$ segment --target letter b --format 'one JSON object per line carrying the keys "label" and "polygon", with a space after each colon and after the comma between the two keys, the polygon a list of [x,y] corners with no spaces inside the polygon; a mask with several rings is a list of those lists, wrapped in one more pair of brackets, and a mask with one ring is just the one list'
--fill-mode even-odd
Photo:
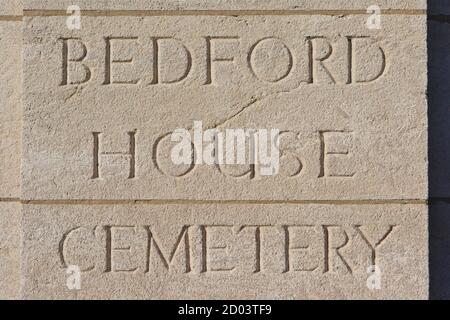
{"label": "letter b", "polygon": [[62,78],[61,85],[76,84],[80,84],[88,82],[91,78],[91,71],[84,63],[80,63],[87,57],[87,48],[81,40],[76,38],[62,38]]}

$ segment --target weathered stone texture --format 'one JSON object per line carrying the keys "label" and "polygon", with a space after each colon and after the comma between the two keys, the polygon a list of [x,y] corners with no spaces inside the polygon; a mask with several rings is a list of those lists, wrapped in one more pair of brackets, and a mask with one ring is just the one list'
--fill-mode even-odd
{"label": "weathered stone texture", "polygon": [[21,42],[21,22],[17,21],[0,21],[0,81],[1,85],[0,90],[0,179],[0,198],[16,198],[20,196],[20,174],[21,152],[22,110],[21,101],[21,76],[22,72],[21,63],[21,53],[22,49]]}
{"label": "weathered stone texture", "polygon": [[[17,197],[19,144],[13,143],[20,133],[17,125],[23,119],[21,194],[23,204],[21,297],[27,299],[195,299],[321,299],[424,299],[428,297],[428,199],[427,36],[426,0],[379,1],[382,12],[380,29],[369,29],[367,8],[373,1],[272,1],[76,1],[81,9],[81,29],[69,29],[66,10],[72,1],[25,0],[23,27],[23,117],[12,107],[0,118],[2,142],[12,156],[0,155],[8,172],[0,171],[8,183],[0,188],[5,197]],[[281,133],[280,173],[274,176],[262,176],[257,165],[176,165],[172,162],[170,133],[182,127],[191,131],[195,121],[202,121],[204,129],[279,129]],[[17,102],[20,95],[16,70],[2,63],[9,89],[1,91],[2,100]],[[10,231],[4,241],[15,259],[17,215],[1,220],[1,227]],[[75,269],[81,270],[79,291],[69,289],[77,275]],[[19,206],[11,204],[0,211],[11,215]],[[4,52],[5,60],[18,61],[10,51]],[[5,31],[9,39],[18,36],[19,30]],[[5,26],[18,26],[21,22],[7,21]],[[19,40],[6,51],[21,47]],[[6,264],[4,273],[13,268],[13,264]]]}
{"label": "weathered stone texture", "polygon": [[[428,282],[427,207],[422,205],[185,205],[24,205],[24,284],[23,293],[25,298],[87,299],[92,298],[205,299],[294,299],[341,298],[406,299],[428,298]],[[66,268],[71,265],[79,266],[81,272],[81,290],[68,290]],[[369,289],[367,283],[370,276],[367,269],[372,265],[377,265],[380,278],[380,289]]]}
{"label": "weathered stone texture", "polygon": [[[25,21],[24,141],[23,168],[23,198],[28,199],[261,199],[267,200],[356,199],[426,199],[427,193],[426,17],[413,15],[384,17],[382,30],[367,30],[365,16],[263,16],[252,17],[122,17],[84,17],[82,29],[76,32],[66,29],[64,17],[27,17]],[[252,168],[243,166],[177,166],[172,163],[170,133],[178,128],[192,128],[194,121],[202,121],[205,128],[276,128],[282,131],[280,175],[259,178]],[[159,41],[156,55],[154,40],[156,36],[172,38]],[[232,38],[210,40],[218,35]]]}
{"label": "weathered stone texture", "polygon": [[20,197],[20,178],[22,115],[21,94],[22,82],[22,38],[20,17],[22,13],[21,1],[0,1],[0,8],[0,299],[18,299],[20,289],[20,237],[21,231],[20,227],[21,219],[20,203],[17,201]]}
{"label": "weathered stone texture", "polygon": [[[279,9],[286,10],[363,10],[375,4],[384,10],[397,9],[427,9],[427,4],[426,0],[380,0],[375,3],[371,0],[336,0],[328,1],[292,0],[229,0],[225,1],[219,0],[210,0],[206,1],[198,0],[158,0],[154,1],[142,0],[79,0],[75,3],[84,10],[190,10],[247,10],[256,9],[275,10]],[[75,4],[70,0],[24,0],[24,9],[50,9],[65,10],[68,6]]]}
{"label": "weathered stone texture", "polygon": [[21,256],[20,251],[21,243],[20,239],[21,229],[21,206],[17,203],[12,203],[0,202],[0,299],[17,299],[21,296],[19,294],[20,288],[20,262]]}

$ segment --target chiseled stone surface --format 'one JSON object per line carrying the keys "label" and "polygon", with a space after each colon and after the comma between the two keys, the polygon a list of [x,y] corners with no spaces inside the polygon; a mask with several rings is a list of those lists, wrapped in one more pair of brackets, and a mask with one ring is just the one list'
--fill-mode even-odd
{"label": "chiseled stone surface", "polygon": [[20,197],[21,131],[22,127],[21,98],[21,82],[22,66],[21,61],[22,43],[21,22],[12,16],[21,16],[21,1],[0,1],[0,8],[0,299],[15,299],[19,298],[20,282],[20,255],[21,211],[20,203],[12,201]]}
{"label": "chiseled stone surface", "polygon": [[[241,299],[245,298],[296,299],[304,298],[315,299],[363,298],[378,299],[425,299],[428,295],[428,278],[427,209],[425,205],[201,205],[186,204],[160,205],[98,205],[24,205],[23,298],[71,299],[108,298],[183,299],[206,298]],[[369,289],[367,268],[372,265],[378,266],[379,283],[380,289]],[[69,290],[67,284],[75,285],[76,273],[66,274],[67,266],[81,270],[80,290]]]}
{"label": "chiseled stone surface", "polygon": [[[420,15],[385,15],[380,30],[366,29],[366,17],[361,15],[337,16],[308,15],[282,16],[264,15],[247,17],[223,17],[219,16],[83,17],[81,31],[68,30],[65,17],[26,17],[24,24],[24,101],[23,199],[386,199],[425,199],[427,195],[427,102],[426,16]],[[280,175],[260,177],[254,167],[197,165],[193,166],[177,166],[170,160],[171,146],[169,133],[178,128],[192,128],[194,121],[202,121],[204,128],[278,129],[282,131]],[[151,37],[171,37],[163,41]]]}
{"label": "chiseled stone surface", "polygon": [[[21,129],[22,129],[21,82],[21,76],[22,72],[21,63],[21,21],[0,21],[0,95],[0,194],[0,198],[15,198],[20,196]],[[0,10],[0,14],[4,13]]]}
{"label": "chiseled stone surface", "polygon": [[4,0],[0,2],[0,15],[14,16],[18,16],[22,15],[23,5],[23,1],[25,0]]}
{"label": "chiseled stone surface", "polygon": [[12,203],[0,202],[0,299],[19,299],[20,283],[20,257],[21,211],[20,203]]}
{"label": "chiseled stone surface", "polygon": [[[377,1],[367,0],[335,0],[321,1],[299,0],[229,0],[225,1],[221,0],[210,0],[206,1],[198,0],[154,0],[150,1],[146,0],[80,0],[75,3],[83,9],[110,10],[165,10],[188,9],[198,10],[215,9],[230,9],[234,10],[247,9],[302,9],[315,10],[319,9],[336,10],[354,9],[363,10],[372,5],[376,4],[383,9],[426,9],[426,0],[381,0]],[[69,6],[74,4],[74,1],[68,0],[25,0],[24,9],[65,9]]]}
{"label": "chiseled stone surface", "polygon": [[[427,61],[426,0],[386,0],[376,3],[384,10],[397,9],[381,16],[381,29],[368,29],[366,9],[373,1],[308,1],[302,0],[232,1],[76,1],[82,10],[81,29],[70,30],[65,13],[72,1],[24,0],[23,39],[23,110],[22,205],[21,298],[28,299],[246,299],[427,299],[429,290],[428,249],[428,207],[423,202],[428,197],[427,116]],[[262,177],[259,166],[207,165],[178,166],[172,163],[170,133],[181,128],[192,130],[195,121],[202,121],[204,129],[281,129],[280,174]],[[14,220],[2,219],[1,227],[13,230],[19,225]],[[5,247],[18,248],[14,230]],[[1,212],[10,212],[20,206],[12,203]],[[355,10],[337,14],[334,10]]]}

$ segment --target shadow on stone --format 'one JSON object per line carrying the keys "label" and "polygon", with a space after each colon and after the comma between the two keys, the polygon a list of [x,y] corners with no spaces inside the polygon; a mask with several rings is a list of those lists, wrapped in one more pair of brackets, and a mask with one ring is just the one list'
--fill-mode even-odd
{"label": "shadow on stone", "polygon": [[439,0],[429,0],[428,5],[428,95],[429,142],[429,197],[431,203],[429,207],[429,235],[430,299],[450,299],[450,172],[450,81],[449,77],[450,73],[450,2]]}

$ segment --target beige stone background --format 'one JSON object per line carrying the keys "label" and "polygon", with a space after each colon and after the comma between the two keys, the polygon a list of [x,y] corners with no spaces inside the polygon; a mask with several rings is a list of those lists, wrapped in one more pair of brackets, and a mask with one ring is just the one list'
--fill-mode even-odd
{"label": "beige stone background", "polygon": [[[45,253],[53,248],[39,236],[58,234],[60,227],[71,226],[94,219],[92,223],[115,221],[142,221],[140,214],[142,207],[113,206],[102,211],[102,207],[87,207],[77,210],[69,206],[62,215],[56,206],[33,206],[26,203],[33,191],[41,195],[46,193],[46,189],[30,189],[30,185],[24,186],[27,191],[26,199],[21,195],[20,174],[22,134],[22,5],[19,1],[0,0],[0,84],[0,182],[0,298],[10,299],[55,297],[51,286],[37,291],[33,278],[37,275],[42,283],[55,281],[54,276],[45,274],[46,263],[52,266],[52,258],[46,259]],[[317,292],[321,284],[307,278],[297,286],[306,283],[311,292],[299,292],[297,297],[344,298],[392,298],[398,296],[405,298],[427,298],[422,289],[429,286],[429,298],[434,299],[450,299],[450,277],[448,270],[450,263],[450,150],[447,146],[450,139],[450,98],[447,78],[450,71],[450,6],[441,1],[383,1],[384,5],[394,9],[424,8],[427,4],[430,15],[428,22],[428,143],[428,202],[429,262],[424,260],[422,243],[412,243],[408,250],[420,252],[411,263],[417,263],[421,271],[426,270],[429,263],[429,283],[419,283],[419,290],[414,292],[414,284],[408,284],[383,296],[368,296],[362,291],[355,290],[352,294],[345,293],[346,279],[341,289],[338,284],[333,292]],[[262,215],[260,220],[264,221],[264,214],[250,205],[234,207],[198,207],[198,212],[191,212],[192,225],[198,220],[216,222],[225,214],[242,210]],[[130,8],[130,1],[96,1],[94,9],[111,6],[124,10],[160,9],[178,5],[179,1],[153,1],[148,8],[149,2],[135,0]],[[319,212],[316,218],[306,211],[296,214],[281,205],[276,212],[285,213],[290,221],[297,222],[299,218],[312,222],[322,219],[323,223],[333,222],[334,209],[326,206],[306,208]],[[402,206],[397,209],[384,208],[411,223],[410,233],[402,235],[404,243],[411,241],[409,235],[423,232],[413,228],[426,226],[421,206],[416,207],[421,213],[416,215],[414,209]],[[311,1],[260,1],[273,9],[274,3],[282,8],[330,9],[321,2],[317,2],[310,8]],[[280,277],[281,288],[271,283],[258,297],[289,297],[292,293],[288,289],[292,282]],[[351,209],[343,207],[335,210],[345,220],[349,215],[362,222],[367,219],[375,221],[384,207],[367,208],[367,216],[360,216]],[[25,9],[66,8],[70,1],[58,1],[25,0]],[[141,297],[145,296],[137,278],[136,291],[121,293],[118,288],[119,284],[109,283],[107,278],[94,283],[118,291],[116,296]],[[335,1],[333,9],[358,9],[362,6],[370,5],[373,1]],[[105,294],[94,292],[89,294],[77,296],[65,293],[58,294],[56,298],[104,298]],[[166,285],[175,292],[183,279],[161,279],[161,286]],[[252,284],[236,281],[235,286],[243,285],[246,297],[252,297]],[[195,288],[189,294],[194,297],[214,297],[214,291],[195,292]],[[226,283],[225,277],[223,291],[219,290],[218,295],[230,297],[229,293],[234,283]],[[167,294],[162,291],[154,296],[160,298],[187,297],[183,294]],[[161,210],[170,213],[185,212],[193,209],[169,207]],[[188,9],[196,9],[203,6],[201,1],[188,1]],[[227,1],[222,9],[236,8],[237,1]],[[94,5],[89,1],[78,1],[86,7]],[[23,229],[34,230],[32,234],[21,234]],[[422,189],[417,187],[418,198],[422,197]],[[390,222],[398,218],[382,216]],[[416,275],[421,279],[427,279],[426,274]],[[25,260],[30,266],[25,268],[21,265]],[[211,211],[217,211],[217,216],[207,214]],[[22,210],[26,216],[22,224]],[[415,186],[409,185],[410,191],[415,190]],[[245,218],[237,216],[236,220],[242,219],[246,222]],[[59,190],[52,190],[50,197]],[[412,241],[424,239],[419,236]],[[259,279],[264,282],[274,279]],[[212,287],[204,282],[207,289]],[[206,218],[197,218],[203,214]],[[36,188],[43,188],[38,183]],[[234,297],[241,297],[238,292]]]}
{"label": "beige stone background", "polygon": [[0,1],[0,41],[1,45],[0,54],[0,80],[1,84],[0,95],[0,200],[0,278],[0,299],[18,299],[20,295],[20,252],[21,242],[20,238],[21,230],[20,175],[21,132],[22,122],[21,90],[22,86],[21,67],[22,56],[21,41],[21,26],[22,4],[18,1]]}

